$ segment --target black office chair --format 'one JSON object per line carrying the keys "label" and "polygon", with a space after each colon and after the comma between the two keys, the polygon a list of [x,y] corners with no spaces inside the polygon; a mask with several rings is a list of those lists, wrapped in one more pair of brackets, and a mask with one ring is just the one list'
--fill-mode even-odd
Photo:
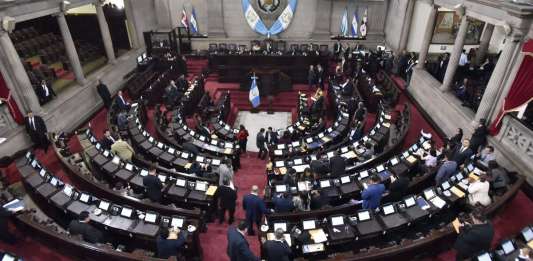
{"label": "black office chair", "polygon": [[303,52],[305,52],[309,51],[309,45],[307,44],[301,44],[300,46],[300,50]]}
{"label": "black office chair", "polygon": [[210,43],[209,46],[209,52],[213,52],[217,51],[218,47],[219,46],[215,43]]}
{"label": "black office chair", "polygon": [[300,48],[299,48],[298,44],[291,44],[290,47],[290,51],[299,51]]}
{"label": "black office chair", "polygon": [[280,41],[278,42],[277,43],[277,50],[283,52],[287,51],[286,50],[286,45],[287,45],[285,41]]}
{"label": "black office chair", "polygon": [[227,51],[227,45],[224,43],[220,43],[219,46],[219,51],[223,52]]}

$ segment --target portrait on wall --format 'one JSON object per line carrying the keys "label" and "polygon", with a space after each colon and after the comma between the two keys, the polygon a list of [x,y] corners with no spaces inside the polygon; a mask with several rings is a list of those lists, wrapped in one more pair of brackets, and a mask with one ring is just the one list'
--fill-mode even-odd
{"label": "portrait on wall", "polygon": [[[434,27],[434,31],[432,39],[432,44],[454,44],[460,25],[461,21],[461,17],[457,15],[454,11],[438,11],[437,16]],[[467,29],[465,41],[465,45],[472,45],[479,44],[480,39],[485,23],[476,19],[468,18],[469,23]]]}

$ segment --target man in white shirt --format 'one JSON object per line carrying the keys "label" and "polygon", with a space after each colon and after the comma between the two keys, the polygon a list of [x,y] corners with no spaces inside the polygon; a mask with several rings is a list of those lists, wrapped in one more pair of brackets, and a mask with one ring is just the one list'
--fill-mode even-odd
{"label": "man in white shirt", "polygon": [[464,78],[466,71],[467,67],[466,66],[468,63],[468,57],[465,49],[463,49],[459,59],[458,68],[457,78],[461,79]]}
{"label": "man in white shirt", "polygon": [[43,105],[52,100],[52,98],[56,96],[56,95],[52,88],[48,87],[46,80],[42,80],[40,85],[36,88],[36,93],[38,97],[40,105]]}
{"label": "man in white shirt", "polygon": [[486,174],[482,174],[477,181],[475,181],[470,184],[468,188],[468,204],[472,206],[476,206],[478,203],[484,206],[488,206],[491,202],[491,199],[489,195],[490,185],[490,183],[488,182]]}

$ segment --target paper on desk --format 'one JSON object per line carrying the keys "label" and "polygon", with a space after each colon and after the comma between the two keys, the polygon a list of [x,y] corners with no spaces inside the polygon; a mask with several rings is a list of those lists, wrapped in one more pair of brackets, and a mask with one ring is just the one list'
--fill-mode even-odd
{"label": "paper on desk", "polygon": [[387,123],[383,123],[382,125],[387,128],[390,128],[390,123],[386,122]]}
{"label": "paper on desk", "polygon": [[461,198],[465,197],[465,193],[461,190],[455,186],[451,188],[450,191],[458,197]]}
{"label": "paper on desk", "polygon": [[283,154],[282,150],[274,150],[274,154],[277,156],[279,156]]}
{"label": "paper on desk", "polygon": [[184,168],[187,169],[189,169],[190,168],[192,164],[190,163],[186,163],[188,164],[185,164]]}
{"label": "paper on desk", "polygon": [[533,249],[533,240],[532,240],[527,243],[527,244],[529,248]]}
{"label": "paper on desk", "polygon": [[2,206],[5,208],[13,212],[17,212],[23,210],[24,208],[24,201],[22,201],[18,199],[15,199],[4,205]]}
{"label": "paper on desk", "polygon": [[432,204],[439,208],[439,209],[443,208],[446,204],[446,202],[442,199],[439,197],[437,196],[435,197],[430,200]]}
{"label": "paper on desk", "polygon": [[332,140],[331,139],[329,136],[325,136],[321,138],[324,142],[328,142]]}
{"label": "paper on desk", "polygon": [[218,187],[216,186],[210,185],[207,190],[206,193],[207,196],[213,196],[217,190]]}
{"label": "paper on desk", "polygon": [[233,149],[229,148],[226,148],[224,151],[225,154],[232,154],[233,153]]}
{"label": "paper on desk", "polygon": [[311,237],[315,243],[321,243],[327,241],[327,237],[323,230],[324,229],[315,229],[313,230],[309,230],[309,233]]}
{"label": "paper on desk", "polygon": [[417,158],[412,155],[408,156],[406,159],[409,163],[414,164],[417,160]]}
{"label": "paper on desk", "polygon": [[310,182],[308,181],[299,181],[298,184],[298,190],[301,191],[307,191],[311,190],[312,187]]}
{"label": "paper on desk", "polygon": [[472,172],[469,174],[469,178],[475,180],[475,181],[479,180],[479,177],[475,174]]}
{"label": "paper on desk", "polygon": [[459,220],[458,219],[457,217],[456,219],[452,221],[452,225],[456,233],[459,234],[459,229],[461,224]]}
{"label": "paper on desk", "polygon": [[357,156],[354,151],[348,151],[348,152],[341,155],[342,157],[350,159],[352,158],[356,158]]}

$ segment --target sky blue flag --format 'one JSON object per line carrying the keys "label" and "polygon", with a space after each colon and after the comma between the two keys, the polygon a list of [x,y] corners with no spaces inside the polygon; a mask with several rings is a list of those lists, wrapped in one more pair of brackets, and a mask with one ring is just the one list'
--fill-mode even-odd
{"label": "sky blue flag", "polygon": [[351,32],[353,37],[358,37],[358,23],[357,12],[354,12],[353,18],[352,21]]}
{"label": "sky blue flag", "polygon": [[257,78],[254,73],[254,75],[251,77],[252,81],[249,94],[249,99],[254,109],[260,105],[260,98],[259,91],[256,80],[257,80]]}
{"label": "sky blue flag", "polygon": [[199,32],[197,21],[196,12],[195,14],[195,9],[193,6],[190,18],[190,28],[191,32],[195,34]]}
{"label": "sky blue flag", "polygon": [[345,9],[341,20],[341,24],[340,31],[342,36],[348,36],[349,32],[348,22],[348,12],[346,7]]}

